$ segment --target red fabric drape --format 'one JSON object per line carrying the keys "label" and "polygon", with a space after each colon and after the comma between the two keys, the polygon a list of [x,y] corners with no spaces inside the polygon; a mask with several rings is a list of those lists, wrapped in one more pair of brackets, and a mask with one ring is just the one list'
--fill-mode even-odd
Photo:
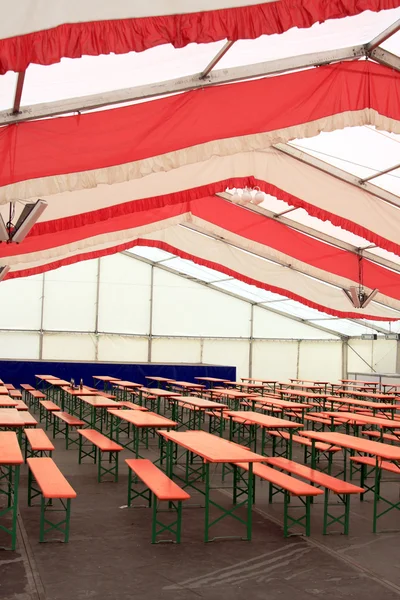
{"label": "red fabric drape", "polygon": [[54,28],[0,40],[0,75],[10,70],[18,72],[25,70],[30,63],[47,65],[59,62],[62,57],[76,58],[84,55],[121,54],[133,51],[139,52],[149,48],[163,44],[171,44],[178,48],[193,42],[198,43],[206,43],[226,39],[234,40],[243,39],[253,39],[266,34],[282,33],[293,27],[307,28],[318,22],[357,15],[367,10],[377,11],[399,7],[399,0],[280,0],[279,2],[261,3],[257,5],[189,14],[131,19],[125,19],[91,22],[64,24]]}

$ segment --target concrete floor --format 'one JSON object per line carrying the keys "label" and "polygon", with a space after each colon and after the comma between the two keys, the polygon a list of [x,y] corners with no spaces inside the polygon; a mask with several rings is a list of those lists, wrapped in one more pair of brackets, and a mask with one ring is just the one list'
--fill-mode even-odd
{"label": "concrete floor", "polygon": [[[203,540],[204,509],[194,507],[184,510],[182,543],[152,545],[150,541],[151,529],[151,515],[148,509],[126,509],[127,475],[123,459],[130,455],[125,451],[121,457],[120,479],[118,483],[97,483],[95,466],[90,464],[78,465],[76,448],[65,451],[63,439],[57,439],[53,457],[78,494],[72,505],[70,544],[52,543],[39,544],[39,508],[28,508],[26,498],[27,468],[22,468],[18,546],[18,552],[0,551],[0,600],[69,600],[73,599],[124,600],[140,599],[187,600],[194,597],[210,600],[242,600],[246,598],[276,600],[309,600],[313,598],[335,599],[394,600],[400,598],[400,533],[372,534],[372,504],[370,499],[361,505],[357,497],[352,500],[350,536],[336,535],[322,536],[322,507],[320,499],[312,506],[312,534],[310,538],[292,537],[284,540],[282,528],[283,508],[279,501],[272,505],[267,502],[268,485],[257,483],[257,500],[253,514],[253,541],[221,541],[205,544]],[[221,524],[218,534],[243,534],[243,526],[232,519]],[[400,528],[400,513],[394,511],[382,525],[391,529]],[[387,482],[383,484],[393,499],[399,496],[399,485]],[[228,506],[231,500],[227,491],[217,492],[219,502]]]}

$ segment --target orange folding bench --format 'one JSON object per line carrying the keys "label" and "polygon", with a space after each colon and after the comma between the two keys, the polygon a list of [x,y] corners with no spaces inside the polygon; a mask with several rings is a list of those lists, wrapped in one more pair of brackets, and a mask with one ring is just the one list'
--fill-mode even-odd
{"label": "orange folding bench", "polygon": [[[295,434],[290,435],[288,432],[282,431],[269,431],[269,435],[273,437],[272,455],[276,457],[277,453],[276,448],[279,438],[286,441],[286,445],[290,440],[293,442],[302,445],[304,448],[304,463],[307,463],[309,458],[311,458],[312,442],[308,439],[299,435]],[[330,472],[333,454],[340,450],[339,447],[330,445],[322,442],[315,442],[315,449],[321,454],[326,455],[328,462],[328,472]],[[285,455],[288,454],[286,448]]]}
{"label": "orange folding bench", "polygon": [[[113,476],[115,482],[118,482],[118,467],[119,453],[124,448],[103,434],[94,429],[78,429],[77,432],[79,436],[79,450],[78,461],[80,465],[83,459],[87,457],[93,460],[98,466],[98,483],[102,482],[102,477],[108,474]],[[104,452],[109,454],[108,468],[104,467],[102,463],[102,456]]]}
{"label": "orange folding bench", "polygon": [[[349,531],[350,497],[353,494],[357,494],[364,493],[365,489],[314,469],[291,460],[281,457],[272,457],[265,459],[267,463],[284,471],[307,480],[311,483],[325,488],[324,499],[324,511],[323,534],[327,534],[330,525],[337,523],[343,526],[343,532],[346,536]],[[329,492],[333,492],[339,499],[344,508],[344,512],[338,516],[329,513]]]}
{"label": "orange folding bench", "polygon": [[56,411],[61,411],[60,407],[52,401],[46,400],[39,400],[39,417],[41,422],[45,416],[45,425],[46,431],[52,422],[52,413]]}
{"label": "orange folding bench", "polygon": [[[54,530],[61,532],[64,535],[62,541],[66,543],[69,539],[69,535],[71,504],[71,500],[77,496],[75,491],[66,479],[51,457],[34,457],[26,459],[29,468],[28,483],[28,505],[32,507],[32,500],[38,496],[41,496],[40,527],[40,542],[44,542],[46,534]],[[59,520],[60,511],[63,514],[62,519],[57,521],[50,520],[50,516],[53,512]],[[55,503],[56,499],[60,502]]]}
{"label": "orange folding bench", "polygon": [[[166,531],[169,531],[175,539],[176,543],[180,543],[181,539],[182,502],[190,498],[189,494],[182,489],[148,459],[126,459],[125,461],[129,468],[128,487],[128,499],[127,503],[130,508],[134,499],[140,497],[146,500],[146,505],[152,508],[152,534],[151,539],[152,543],[158,543],[164,541],[171,541],[171,539],[157,541],[157,536]],[[176,513],[176,520],[172,523],[165,524],[159,520],[158,504],[164,501],[168,501],[169,505]],[[135,477],[138,478],[146,485],[146,490],[140,491],[133,487]]]}
{"label": "orange folding bench", "polygon": [[[291,526],[297,525],[304,529],[306,537],[310,535],[310,513],[311,499],[316,496],[323,495],[323,491],[311,485],[279,471],[267,465],[254,463],[253,468],[253,477],[257,477],[269,482],[269,502],[272,503],[273,497],[277,494],[283,494],[284,498],[284,537],[291,535],[289,531]],[[249,463],[234,463],[234,493],[233,500],[234,505],[243,492],[241,485],[242,476],[237,469],[248,471],[249,467]],[[298,512],[299,506],[294,507],[290,501],[290,496],[298,497],[305,510],[298,519],[293,516],[294,509]],[[253,485],[253,501],[255,498],[255,485]]]}
{"label": "orange folding bench", "polygon": [[52,451],[55,449],[53,444],[43,429],[24,429],[24,433],[26,438],[25,453],[25,458],[30,457],[41,457],[45,456],[52,457]]}
{"label": "orange folding bench", "polygon": [[80,419],[66,412],[60,411],[53,411],[53,437],[54,439],[59,432],[65,436],[66,444],[66,449],[68,449],[71,444],[78,444],[80,440],[71,438],[71,428],[75,429],[78,427],[83,427],[87,424]]}

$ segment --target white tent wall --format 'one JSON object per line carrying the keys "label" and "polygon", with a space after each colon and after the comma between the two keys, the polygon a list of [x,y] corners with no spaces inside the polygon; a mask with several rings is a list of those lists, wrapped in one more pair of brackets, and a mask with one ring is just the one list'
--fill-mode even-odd
{"label": "white tent wall", "polygon": [[40,351],[41,338],[39,332],[0,331],[0,359],[6,359],[10,358],[19,359],[39,359]]}
{"label": "white tent wall", "polygon": [[153,327],[152,334],[157,335],[185,335],[203,337],[250,337],[251,304],[236,299],[188,280],[180,276],[155,268],[154,273]]}
{"label": "white tent wall", "polygon": [[320,342],[314,341],[302,340],[299,345],[298,378],[305,379],[317,379],[335,382],[345,376],[343,372],[343,351],[342,342],[334,341],[324,341]]}
{"label": "white tent wall", "polygon": [[124,255],[115,255],[103,258],[99,261],[90,261],[93,265],[98,265],[99,294],[98,299],[98,320],[97,327],[98,331],[125,334],[149,334],[151,295],[151,266],[137,261],[132,269],[132,259]]}
{"label": "white tent wall", "polygon": [[77,361],[82,360],[91,361],[95,360],[97,340],[95,334],[87,334],[75,333],[73,336],[67,333],[63,334],[53,333],[45,333],[43,339],[42,358],[45,360],[73,360]]}
{"label": "white tent wall", "polygon": [[[262,338],[263,337],[282,339],[303,339],[332,339],[333,335],[300,322],[295,321],[289,317],[282,316],[278,314],[264,310],[262,308],[255,306],[254,311],[253,336]],[[278,306],[275,302],[273,306]]]}
{"label": "white tent wall", "polygon": [[[141,362],[179,362],[236,365],[238,378],[248,376],[285,380],[291,377],[337,380],[346,375],[346,344],[337,336],[289,316],[283,316],[257,305],[212,288],[205,283],[167,271],[166,263],[152,264],[145,259],[119,254],[66,267],[42,275],[2,282],[0,286],[0,358]],[[374,341],[350,339],[348,351],[348,370],[365,372],[372,370],[396,372],[397,342],[381,339]],[[279,310],[279,302],[274,301],[274,308]]]}
{"label": "white tent wall", "polygon": [[168,338],[153,338],[151,345],[151,362],[166,362],[201,363],[203,340],[201,339],[194,339],[180,338],[176,339]]}
{"label": "white tent wall", "polygon": [[291,377],[297,377],[298,349],[299,343],[296,341],[260,341],[258,340],[253,342],[252,363],[252,372],[251,376],[258,378],[264,378],[274,380],[280,380],[284,381]]}
{"label": "white tent wall", "polygon": [[351,339],[348,343],[348,372],[363,373],[371,373],[375,372],[382,373],[395,373],[399,350],[397,340],[391,340],[381,339],[373,340]]}
{"label": "white tent wall", "polygon": [[106,361],[123,362],[132,362],[132,357],[136,357],[133,359],[138,362],[146,362],[148,359],[148,337],[140,337],[117,335],[99,335],[97,338],[97,355],[96,360],[106,362]]}
{"label": "white tent wall", "polygon": [[95,261],[87,261],[48,272],[45,276],[45,287],[43,313],[43,330],[71,331],[94,331],[96,319],[96,308],[97,270]]}

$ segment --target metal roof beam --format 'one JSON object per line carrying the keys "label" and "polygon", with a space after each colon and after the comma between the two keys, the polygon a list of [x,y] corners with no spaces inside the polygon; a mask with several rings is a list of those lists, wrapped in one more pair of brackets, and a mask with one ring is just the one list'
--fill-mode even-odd
{"label": "metal roof beam", "polygon": [[386,334],[390,333],[391,332],[387,329],[383,328],[374,324],[368,324],[361,320],[357,319],[351,319],[351,321],[360,325],[376,331],[379,333]]}
{"label": "metal roof beam", "polygon": [[400,19],[399,19],[379,34],[372,40],[367,44],[366,43],[366,48],[367,52],[371,52],[395,34],[400,30]]}
{"label": "metal roof beam", "polygon": [[366,56],[365,45],[359,45],[340,49],[313,53],[282,59],[226,69],[212,71],[205,79],[201,79],[202,73],[157,83],[82,97],[68,99],[49,103],[45,103],[22,107],[18,116],[9,111],[0,111],[0,126],[4,125],[76,112],[83,112],[107,106],[130,102],[138,101],[163,95],[173,94],[206,87],[283,73],[301,69],[354,59]]}
{"label": "metal roof beam", "polygon": [[246,303],[257,306],[261,309],[295,321],[337,337],[344,339],[349,339],[347,336],[319,325],[310,323],[306,320],[273,308],[267,307],[234,293],[216,286],[211,283],[196,279],[196,278],[161,264],[137,255],[133,255],[126,251],[120,253],[153,266],[162,270],[194,282],[205,287],[209,288]]}
{"label": "metal roof beam", "polygon": [[[249,203],[244,208],[252,211],[274,220],[278,221],[294,230],[299,231],[316,239],[357,255],[360,253],[360,248],[312,228],[299,222],[296,222],[281,216],[283,213],[277,214],[260,206]],[[400,273],[400,265],[394,262],[371,253],[366,250],[361,249],[363,257],[375,263]],[[232,196],[227,193],[219,193],[218,196],[228,201],[232,202]]]}
{"label": "metal roof beam", "polygon": [[25,71],[23,71],[18,73],[18,75],[15,94],[14,99],[12,114],[15,115],[19,114],[22,94],[25,77]]}
{"label": "metal roof beam", "polygon": [[379,63],[395,70],[400,71],[400,57],[397,56],[387,51],[380,47],[378,47],[368,54],[369,57]]}
{"label": "metal roof beam", "polygon": [[395,170],[399,168],[400,168],[400,163],[397,164],[384,170],[378,172],[366,178],[361,179],[360,182],[362,184],[372,180],[386,174],[390,173]]}
{"label": "metal roof beam", "polygon": [[272,147],[298,160],[316,168],[342,181],[344,181],[367,192],[396,207],[400,207],[400,197],[379,187],[372,184],[360,182],[360,178],[325,162],[302,150],[288,144],[278,143]]}
{"label": "metal roof beam", "polygon": [[[284,260],[279,260],[276,258],[270,258],[247,248],[238,242],[233,243],[224,237],[217,234],[211,233],[192,223],[190,225],[186,224],[181,224],[180,226],[195,233],[199,233],[209,238],[225,244],[230,247],[237,249],[241,251],[279,266],[290,269],[295,272],[319,282],[337,289],[342,291],[343,287],[338,283],[333,283],[322,276],[310,275],[305,271],[298,267],[295,267]],[[397,309],[387,306],[381,302],[377,301],[374,302],[391,310],[399,312],[400,316],[400,309]]]}
{"label": "metal roof beam", "polygon": [[226,43],[215,56],[210,62],[200,75],[200,79],[204,80],[210,73],[215,67],[217,63],[221,60],[233,45],[236,42],[232,41],[227,41]]}

